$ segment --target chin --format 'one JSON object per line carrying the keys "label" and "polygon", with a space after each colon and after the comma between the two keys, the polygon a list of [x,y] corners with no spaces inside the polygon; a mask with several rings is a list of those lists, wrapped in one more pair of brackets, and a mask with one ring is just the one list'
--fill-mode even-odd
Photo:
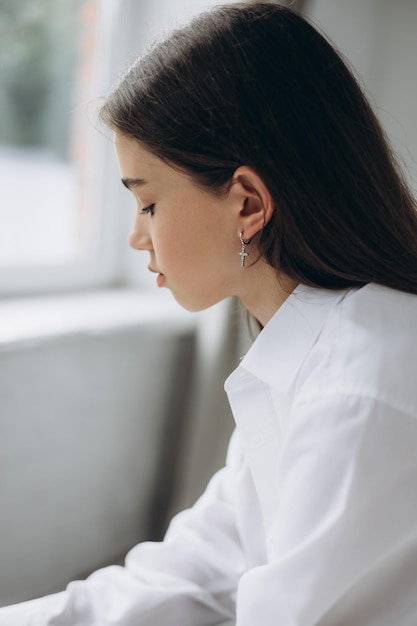
{"label": "chin", "polygon": [[207,298],[207,297],[199,299],[197,298],[187,298],[177,294],[173,293],[173,297],[181,307],[190,312],[198,312],[203,311],[213,306],[219,302],[225,298]]}

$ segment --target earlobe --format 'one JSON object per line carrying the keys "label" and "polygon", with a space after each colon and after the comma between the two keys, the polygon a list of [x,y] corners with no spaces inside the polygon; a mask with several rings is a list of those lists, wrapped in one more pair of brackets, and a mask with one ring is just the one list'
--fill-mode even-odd
{"label": "earlobe", "polygon": [[243,231],[246,239],[250,239],[260,232],[269,221],[273,215],[274,207],[272,196],[261,178],[256,171],[248,166],[242,166],[236,170],[234,177],[235,190],[239,192],[241,200],[241,207],[239,213],[239,232]]}

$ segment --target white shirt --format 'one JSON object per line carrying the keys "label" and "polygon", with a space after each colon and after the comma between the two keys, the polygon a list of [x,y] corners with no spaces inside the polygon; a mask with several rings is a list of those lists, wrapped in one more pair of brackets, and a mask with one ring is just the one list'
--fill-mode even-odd
{"label": "white shirt", "polygon": [[417,297],[372,284],[361,289],[334,292],[299,286],[269,322],[225,385],[236,422],[225,467],[216,474],[195,506],[173,519],[164,542],[139,544],[127,555],[126,566],[101,569],[86,581],[72,583],[65,592],[0,610],[0,626],[143,626],[210,626],[236,616],[236,626],[415,626],[417,616]]}

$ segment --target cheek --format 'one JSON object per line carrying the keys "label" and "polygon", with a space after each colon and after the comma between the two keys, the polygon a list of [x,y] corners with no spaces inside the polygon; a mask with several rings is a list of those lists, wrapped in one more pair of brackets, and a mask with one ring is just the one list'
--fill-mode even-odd
{"label": "cheek", "polygon": [[[163,216],[165,219],[158,220],[159,216],[156,212],[152,227],[152,236],[155,252],[165,270],[186,267],[189,275],[194,276],[202,271],[208,272],[216,266],[223,265],[226,245],[226,239],[228,243],[227,249],[231,248],[229,239],[226,234],[228,230],[221,220],[216,218],[216,208],[211,205],[207,207],[198,199],[191,203],[188,198],[189,207],[186,206],[186,202],[182,205],[170,208],[169,219],[166,211]],[[206,219],[211,215],[211,219]]]}
{"label": "cheek", "polygon": [[180,214],[174,212],[174,215],[179,215],[179,219],[172,219],[170,215],[170,220],[156,220],[160,216],[155,215],[152,222],[152,237],[155,249],[160,256],[167,257],[172,261],[177,257],[179,260],[188,256],[190,248],[193,246],[194,240],[192,233],[194,228],[189,222],[181,218]]}
{"label": "cheek", "polygon": [[155,228],[152,233],[153,247],[158,259],[164,264],[166,264],[166,269],[182,263],[188,258],[188,245],[186,236],[179,230],[174,228],[170,229],[165,227],[163,228]]}

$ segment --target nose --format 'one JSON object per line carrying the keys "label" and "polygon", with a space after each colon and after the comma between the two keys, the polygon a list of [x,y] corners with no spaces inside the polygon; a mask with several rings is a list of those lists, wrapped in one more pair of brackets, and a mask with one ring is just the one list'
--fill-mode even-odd
{"label": "nose", "polygon": [[136,250],[152,250],[152,243],[147,224],[149,218],[146,216],[142,216],[138,215],[135,220],[133,227],[128,237],[128,242],[130,247]]}

